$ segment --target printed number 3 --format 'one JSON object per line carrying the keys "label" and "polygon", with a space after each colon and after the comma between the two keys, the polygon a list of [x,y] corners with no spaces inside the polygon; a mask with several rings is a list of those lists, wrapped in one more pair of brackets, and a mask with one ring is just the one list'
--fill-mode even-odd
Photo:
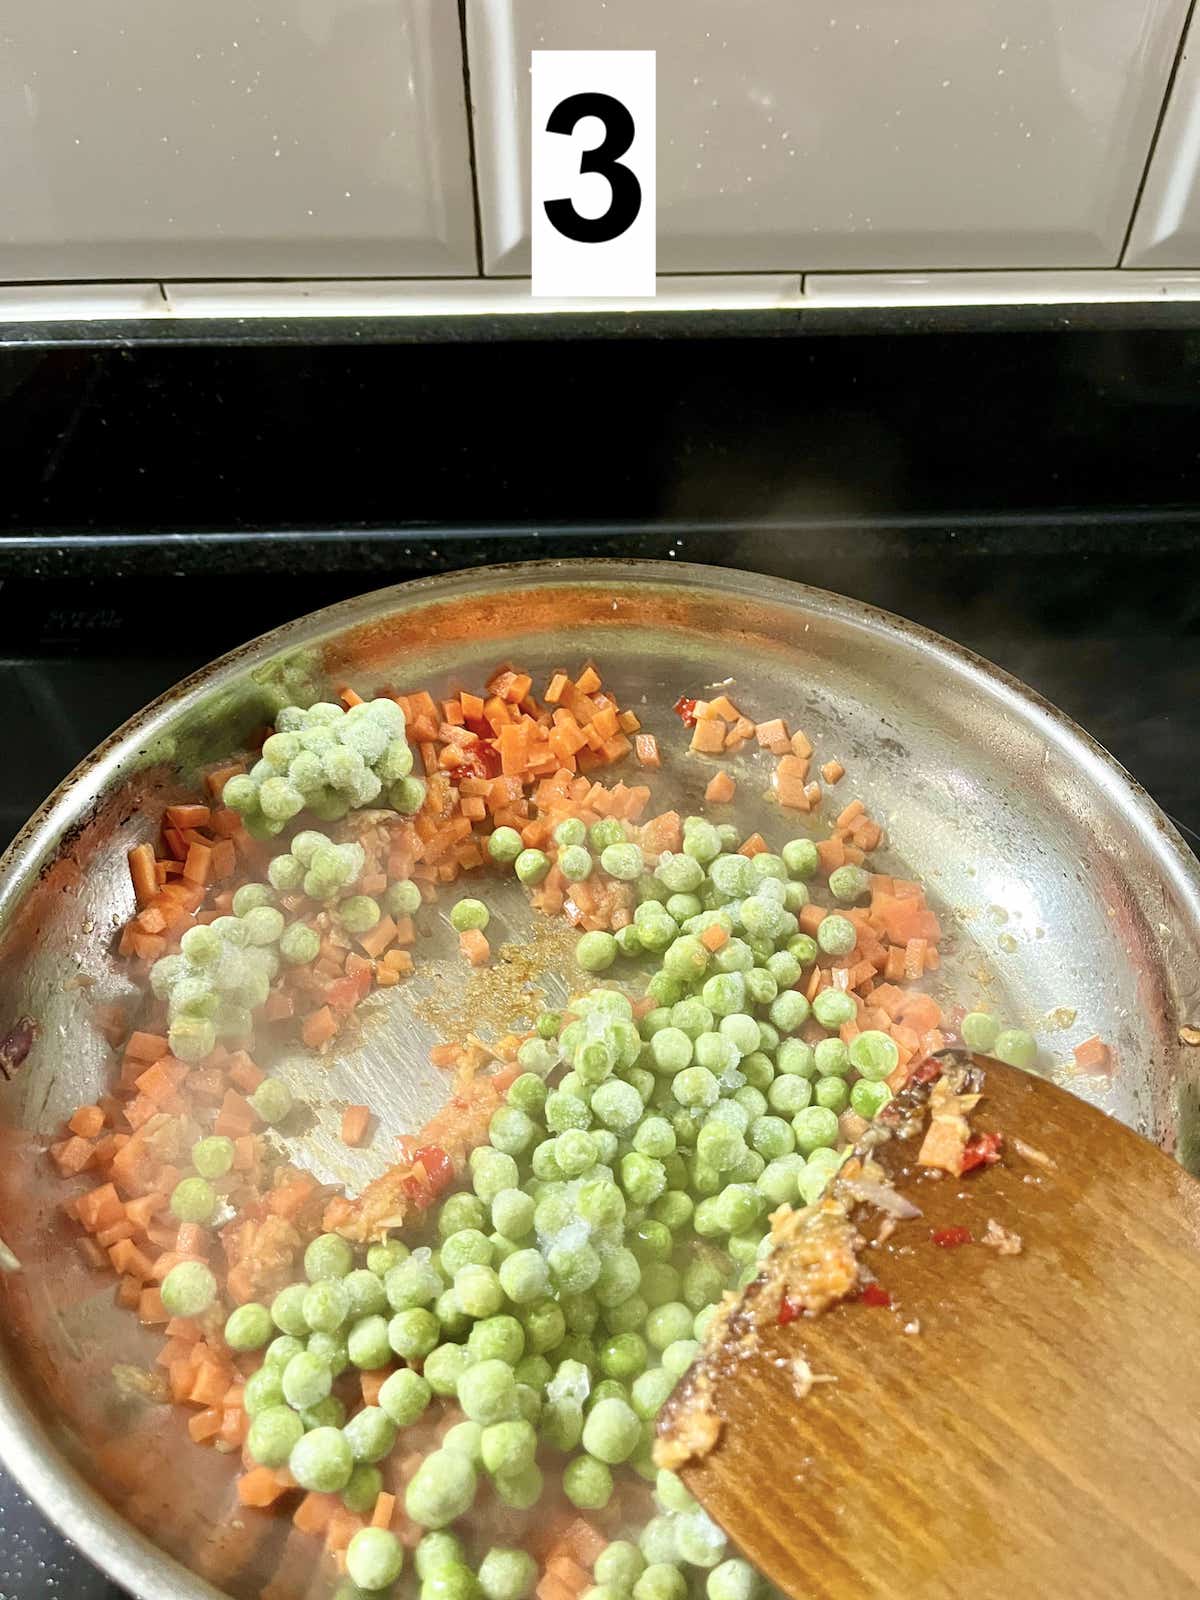
{"label": "printed number 3", "polygon": [[614,97],[598,92],[586,92],[568,96],[555,107],[547,123],[547,132],[569,136],[584,117],[595,116],[604,124],[605,134],[602,143],[581,153],[580,173],[600,173],[610,186],[610,202],[606,211],[596,218],[583,217],[568,198],[545,201],[545,211],[556,231],[579,243],[605,243],[616,239],[632,225],[641,210],[642,190],[637,176],[618,159],[628,151],[635,136],[635,124],[627,108]]}

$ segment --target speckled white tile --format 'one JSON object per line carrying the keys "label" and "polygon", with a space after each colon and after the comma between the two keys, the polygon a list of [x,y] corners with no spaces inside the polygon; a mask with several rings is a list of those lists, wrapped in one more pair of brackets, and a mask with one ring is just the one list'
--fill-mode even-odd
{"label": "speckled white tile", "polygon": [[660,271],[1116,266],[1184,21],[1188,0],[728,0],[466,0],[486,271],[511,274],[528,271],[528,68],[531,49],[625,48],[658,50],[658,263]]}
{"label": "speckled white tile", "polygon": [[267,6],[220,0],[190,6],[178,0],[6,0],[0,15],[0,279],[381,275],[474,272],[476,260],[458,16],[452,0],[274,0]]}
{"label": "speckled white tile", "polygon": [[1124,262],[1127,267],[1200,267],[1200,17],[1193,16],[1130,236]]}

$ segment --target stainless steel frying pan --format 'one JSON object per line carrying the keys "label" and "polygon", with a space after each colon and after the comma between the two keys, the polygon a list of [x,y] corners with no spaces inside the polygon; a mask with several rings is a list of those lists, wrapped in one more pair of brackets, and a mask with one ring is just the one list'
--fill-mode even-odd
{"label": "stainless steel frying pan", "polygon": [[[124,858],[131,845],[154,834],[162,805],[191,792],[199,768],[230,753],[283,702],[328,697],[348,681],[362,691],[474,684],[507,658],[540,675],[591,659],[667,748],[660,800],[695,810],[711,768],[689,754],[670,704],[720,683],[755,716],[783,715],[848,769],[837,794],[861,797],[888,828],[884,866],[925,880],[951,932],[938,988],[949,1002],[986,1003],[1040,1033],[1047,1072],[1067,1071],[1071,1045],[1098,1032],[1116,1048],[1112,1080],[1071,1079],[1077,1090],[1185,1157],[1194,1144],[1200,1052],[1181,1043],[1179,1029],[1200,1016],[1200,868],[1164,816],[1118,765],[1056,710],[980,659],[905,621],[829,594],[738,572],[663,564],[595,561],[484,569],[393,588],[339,605],[263,637],[208,667],[132,719],[71,774],[21,833],[0,864],[0,1034],[25,1013],[40,1027],[27,1061],[0,1090],[0,1232],[24,1265],[5,1277],[0,1374],[0,1456],[49,1515],[105,1569],[140,1596],[178,1600],[223,1593],[286,1600],[329,1591],[314,1555],[285,1549],[282,1533],[232,1506],[228,1463],[186,1444],[178,1417],[143,1376],[157,1344],[113,1306],[113,1282],[85,1268],[60,1209],[64,1191],[43,1154],[66,1114],[103,1090],[112,1059],[94,1024],[95,1006],[127,996],[131,986],[112,954],[114,931],[132,907]],[[426,1059],[441,1014],[471,1003],[441,917],[435,912],[416,978],[366,1006],[363,1026],[331,1066],[297,1049],[275,1064],[314,1110],[299,1156],[324,1179],[358,1185],[386,1163],[391,1134],[419,1125],[439,1103],[445,1087]],[[739,759],[739,815],[780,841],[796,832],[766,799],[767,766]],[[367,1101],[384,1113],[373,1149],[349,1153],[336,1138],[341,1105]],[[490,894],[500,935],[519,942],[533,926],[522,894],[499,884]],[[546,992],[564,992],[551,971]]]}

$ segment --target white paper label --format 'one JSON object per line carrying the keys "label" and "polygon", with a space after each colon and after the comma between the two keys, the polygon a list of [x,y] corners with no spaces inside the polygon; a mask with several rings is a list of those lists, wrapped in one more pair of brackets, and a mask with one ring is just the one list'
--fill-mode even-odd
{"label": "white paper label", "polygon": [[532,294],[538,297],[651,297],[655,294],[656,244],[655,51],[533,51],[532,56]]}

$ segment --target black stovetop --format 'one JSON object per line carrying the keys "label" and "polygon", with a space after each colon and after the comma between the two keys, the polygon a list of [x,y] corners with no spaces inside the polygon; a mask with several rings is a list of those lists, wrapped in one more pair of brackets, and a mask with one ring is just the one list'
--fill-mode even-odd
{"label": "black stovetop", "polygon": [[[551,555],[646,556],[749,568],[850,594],[929,625],[1011,671],[1075,718],[1138,777],[1193,842],[1200,842],[1200,696],[1196,693],[1200,600],[1200,413],[1193,334],[1101,334],[874,338],[378,349],[6,350],[0,337],[0,716],[10,757],[0,765],[0,832],[7,840],[68,769],[128,715],[191,669],[266,629],[334,600],[431,571]],[[119,1600],[117,1592],[0,1475],[0,1600]]]}

